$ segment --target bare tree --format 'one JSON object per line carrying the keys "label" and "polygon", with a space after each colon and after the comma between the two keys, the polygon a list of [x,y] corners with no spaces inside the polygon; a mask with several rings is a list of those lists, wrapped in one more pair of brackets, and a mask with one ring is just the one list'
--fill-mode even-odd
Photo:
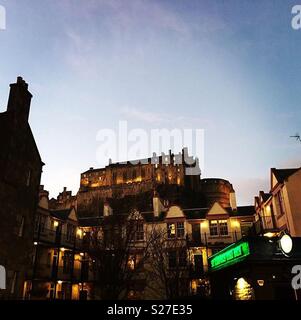
{"label": "bare tree", "polygon": [[104,218],[102,225],[98,228],[94,228],[91,234],[89,254],[95,261],[96,286],[99,290],[102,299],[125,299],[130,288],[134,286],[135,282],[143,272],[145,263],[149,257],[150,249],[150,243],[146,238],[143,221],[139,216],[133,213],[129,216],[125,215],[114,215]]}
{"label": "bare tree", "polygon": [[[168,232],[162,228],[153,228],[150,237],[150,244],[151,242],[148,264],[149,265],[148,272],[148,286],[155,290],[161,290],[165,295],[165,299],[173,299],[188,296],[189,292],[189,282],[188,251],[187,243],[186,239],[182,239],[170,238]],[[155,283],[154,287],[150,287],[152,283]]]}

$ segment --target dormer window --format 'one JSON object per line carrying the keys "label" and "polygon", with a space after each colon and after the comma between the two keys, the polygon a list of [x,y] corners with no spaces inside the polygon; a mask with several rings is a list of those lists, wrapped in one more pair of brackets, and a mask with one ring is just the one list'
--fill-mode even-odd
{"label": "dormer window", "polygon": [[167,224],[168,238],[172,239],[173,238],[184,238],[185,234],[184,222],[178,222],[176,223],[169,223]]}

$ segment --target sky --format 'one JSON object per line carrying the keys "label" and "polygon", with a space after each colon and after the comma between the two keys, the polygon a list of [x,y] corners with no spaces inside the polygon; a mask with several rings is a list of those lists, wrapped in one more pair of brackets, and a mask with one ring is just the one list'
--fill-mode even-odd
{"label": "sky", "polygon": [[261,190],[269,191],[270,167],[301,167],[301,143],[289,137],[301,131],[300,87],[301,83],[301,30],[294,30],[291,26],[292,15],[291,10],[296,1],[275,0],[159,0],[0,0],[6,11],[6,29],[0,31],[0,112],[6,110],[9,86],[20,75],[26,80],[33,95],[30,118],[30,123],[45,166],[41,181],[54,197],[64,186],[76,193],[79,187],[80,173],[92,167],[100,167],[109,163],[99,163],[97,156],[99,142],[96,138],[99,130],[106,128],[117,129],[119,121],[126,120],[130,129],[141,128],[148,130],[155,128],[199,128],[204,130],[204,166],[201,177],[220,177],[228,180],[234,185],[239,205],[253,204],[255,195]]}

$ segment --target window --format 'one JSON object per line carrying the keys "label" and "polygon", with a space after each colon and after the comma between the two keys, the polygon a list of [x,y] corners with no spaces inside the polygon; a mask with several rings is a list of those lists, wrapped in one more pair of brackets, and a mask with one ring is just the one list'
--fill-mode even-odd
{"label": "window", "polygon": [[143,241],[144,239],[144,227],[143,222],[138,222],[137,224],[136,239],[138,241]]}
{"label": "window", "polygon": [[146,175],[145,168],[142,168],[141,170],[141,174],[142,178],[145,178]]}
{"label": "window", "polygon": [[51,228],[52,230],[56,230],[56,229],[58,226],[58,221],[56,220],[51,219]]}
{"label": "window", "polygon": [[54,283],[51,283],[49,291],[49,297],[50,299],[54,299],[55,286]]}
{"label": "window", "polygon": [[179,249],[177,250],[170,250],[168,253],[168,265],[170,269],[176,268],[177,266],[182,268],[187,266],[187,254],[186,249]]}
{"label": "window", "polygon": [[215,236],[218,235],[218,224],[217,220],[210,220],[210,234],[211,236]]}
{"label": "window", "polygon": [[281,189],[277,194],[277,198],[279,210],[278,215],[281,216],[285,214],[285,209],[283,197]]}
{"label": "window", "polygon": [[176,234],[176,225],[173,223],[169,223],[167,224],[168,232],[168,238],[175,238]]}
{"label": "window", "polygon": [[167,224],[168,238],[183,238],[185,235],[184,222],[178,222],[176,223],[169,223]]}
{"label": "window", "polygon": [[227,220],[220,220],[219,223],[219,227],[220,235],[228,235],[228,229]]}
{"label": "window", "polygon": [[64,252],[63,261],[63,273],[70,273],[71,269],[71,265],[72,257],[70,253],[71,252]]}
{"label": "window", "polygon": [[224,236],[228,235],[228,225],[227,220],[210,220],[210,236]]}
{"label": "window", "polygon": [[177,237],[179,238],[183,238],[185,234],[184,227],[184,222],[178,222],[177,225]]}
{"label": "window", "polygon": [[126,182],[127,180],[127,171],[124,171],[123,174],[123,182]]}
{"label": "window", "polygon": [[67,224],[67,241],[73,241],[75,238],[75,228],[76,230],[75,226],[74,226],[71,224]]}
{"label": "window", "polygon": [[128,267],[130,270],[134,270],[135,268],[135,258],[133,257],[129,257],[128,263]]}
{"label": "window", "polygon": [[44,232],[46,223],[46,216],[42,216],[44,215],[40,216],[40,232]]}

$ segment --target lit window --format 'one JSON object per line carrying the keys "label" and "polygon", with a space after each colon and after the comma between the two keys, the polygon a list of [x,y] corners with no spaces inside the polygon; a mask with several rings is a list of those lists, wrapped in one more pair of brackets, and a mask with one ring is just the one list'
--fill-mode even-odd
{"label": "lit window", "polygon": [[183,238],[185,234],[184,223],[185,222],[178,222],[176,223],[171,223],[167,224],[168,238],[175,238],[175,237],[179,238]]}
{"label": "lit window", "polygon": [[135,268],[135,261],[134,257],[130,257],[128,261],[128,267],[130,270],[134,270]]}
{"label": "lit window", "polygon": [[217,235],[223,236],[228,235],[228,225],[227,220],[211,220],[210,223],[210,235],[213,236],[219,236]]}
{"label": "lit window", "polygon": [[168,231],[168,238],[175,238],[176,234],[176,225],[174,223],[170,223],[167,225]]}
{"label": "lit window", "polygon": [[228,227],[227,220],[220,220],[219,223],[219,229],[220,235],[228,235]]}
{"label": "lit window", "polygon": [[215,236],[218,235],[218,224],[217,220],[211,220],[210,223],[210,234],[211,236]]}
{"label": "lit window", "polygon": [[184,226],[184,222],[178,222],[177,225],[177,237],[179,238],[183,238],[185,234]]}

